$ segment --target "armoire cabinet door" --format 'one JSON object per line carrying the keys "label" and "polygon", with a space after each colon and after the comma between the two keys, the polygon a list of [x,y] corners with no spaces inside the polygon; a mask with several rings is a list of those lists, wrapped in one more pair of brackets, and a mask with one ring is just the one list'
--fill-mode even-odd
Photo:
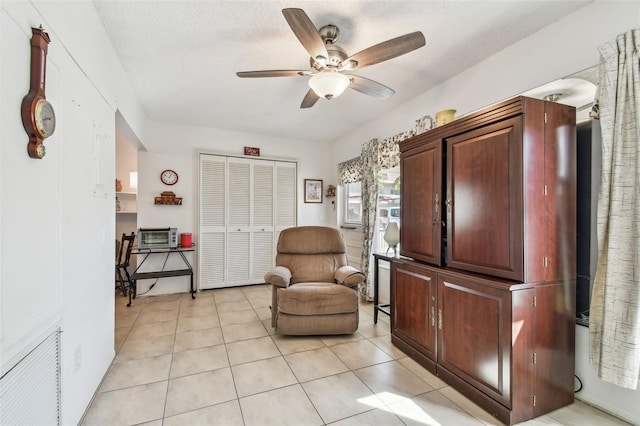
{"label": "armoire cabinet door", "polygon": [[447,197],[445,203],[447,218],[447,265],[454,268],[515,280],[523,280],[523,226],[522,117],[516,117],[446,139],[447,154]]}
{"label": "armoire cabinet door", "polygon": [[442,191],[442,142],[438,140],[413,149],[401,157],[401,204],[402,220],[400,228],[400,247],[402,255],[436,265],[441,265],[441,237]]}
{"label": "armoire cabinet door", "polygon": [[511,407],[511,301],[509,292],[476,282],[473,278],[439,272],[437,288],[438,298],[438,332],[437,336],[438,346],[438,366],[444,368],[507,407]]}
{"label": "armoire cabinet door", "polygon": [[393,299],[392,320],[392,330],[393,334],[405,340],[409,339],[416,344],[412,345],[429,358],[435,362],[436,356],[436,279],[435,272],[417,265],[398,262],[392,262]]}

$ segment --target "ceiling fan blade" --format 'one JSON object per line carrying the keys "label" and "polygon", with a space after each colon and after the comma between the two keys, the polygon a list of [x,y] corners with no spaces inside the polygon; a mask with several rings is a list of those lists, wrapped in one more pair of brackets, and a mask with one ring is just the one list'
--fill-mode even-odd
{"label": "ceiling fan blade", "polygon": [[423,34],[419,31],[394,38],[370,47],[355,54],[345,60],[344,62],[354,61],[358,64],[352,69],[361,68],[388,60],[402,55],[424,46],[426,42]]}
{"label": "ceiling fan blade", "polygon": [[307,14],[302,9],[294,8],[287,8],[282,10],[282,12],[290,27],[301,43],[310,55],[312,59],[317,60],[319,57],[325,60],[329,57],[327,50],[321,36]]}
{"label": "ceiling fan blade", "polygon": [[352,81],[349,87],[364,94],[377,98],[382,99],[386,99],[393,95],[396,92],[394,90],[382,84],[377,82],[360,76],[354,75],[349,75],[349,77]]}
{"label": "ceiling fan blade", "polygon": [[313,90],[314,89],[310,89],[305,96],[300,106],[300,108],[309,108],[314,106],[315,104],[320,98]]}
{"label": "ceiling fan blade", "polygon": [[252,71],[236,72],[237,76],[243,78],[251,78],[274,77],[281,77],[300,76],[304,76],[310,74],[310,71],[304,70],[261,70],[259,71]]}

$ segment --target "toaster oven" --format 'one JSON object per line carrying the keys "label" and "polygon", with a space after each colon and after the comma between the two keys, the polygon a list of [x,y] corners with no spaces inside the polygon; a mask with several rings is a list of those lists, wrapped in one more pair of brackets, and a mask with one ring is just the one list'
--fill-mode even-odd
{"label": "toaster oven", "polygon": [[177,228],[140,228],[138,231],[138,249],[173,248],[178,248]]}

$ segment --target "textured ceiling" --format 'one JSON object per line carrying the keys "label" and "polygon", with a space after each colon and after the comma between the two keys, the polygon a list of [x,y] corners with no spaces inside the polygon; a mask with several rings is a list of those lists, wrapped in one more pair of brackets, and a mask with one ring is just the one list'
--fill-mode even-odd
{"label": "textured ceiling", "polygon": [[[452,76],[585,5],[590,1],[372,1],[269,1],[93,1],[148,118],[158,121],[256,133],[305,141],[331,141],[420,94]],[[426,39],[426,46],[397,58],[353,72],[391,87],[397,93],[387,100],[379,100],[351,90],[330,101],[320,99],[313,108],[301,110],[299,106],[308,89],[306,77],[240,79],[234,72],[270,69],[309,69],[309,57],[289,27],[280,11],[288,7],[303,8],[317,28],[327,24],[338,25],[341,38],[336,42],[351,55],[377,43],[414,31],[422,31]]]}

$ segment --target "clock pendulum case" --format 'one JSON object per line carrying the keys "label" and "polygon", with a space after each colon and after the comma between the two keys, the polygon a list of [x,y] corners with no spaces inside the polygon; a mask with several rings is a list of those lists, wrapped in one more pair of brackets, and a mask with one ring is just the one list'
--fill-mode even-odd
{"label": "clock pendulum case", "polygon": [[44,139],[52,135],[55,130],[56,122],[55,113],[53,107],[46,99],[45,91],[46,79],[46,58],[50,41],[49,35],[41,28],[32,28],[31,49],[30,89],[28,93],[23,99],[21,107],[21,116],[24,128],[29,138],[27,150],[30,158],[41,159],[45,154]]}

